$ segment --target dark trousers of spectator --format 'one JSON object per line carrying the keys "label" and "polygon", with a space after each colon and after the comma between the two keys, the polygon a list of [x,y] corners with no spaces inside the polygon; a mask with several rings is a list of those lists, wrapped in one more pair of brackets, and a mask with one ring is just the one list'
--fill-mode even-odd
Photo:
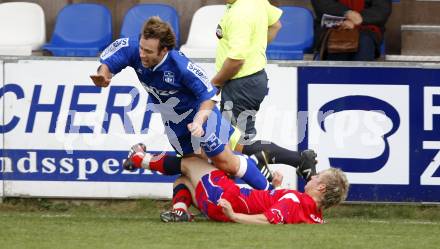
{"label": "dark trousers of spectator", "polygon": [[328,53],[325,60],[334,61],[374,61],[378,52],[378,46],[375,39],[375,34],[369,31],[361,31],[359,38],[359,47],[357,53]]}
{"label": "dark trousers of spectator", "polygon": [[222,90],[221,101],[220,107],[222,112],[231,123],[239,129],[242,133],[240,140],[240,144],[245,144],[250,143],[252,139],[256,136],[255,121],[255,116],[260,107],[260,105],[268,93],[268,80],[266,71],[262,70],[251,75],[231,80],[226,83]]}

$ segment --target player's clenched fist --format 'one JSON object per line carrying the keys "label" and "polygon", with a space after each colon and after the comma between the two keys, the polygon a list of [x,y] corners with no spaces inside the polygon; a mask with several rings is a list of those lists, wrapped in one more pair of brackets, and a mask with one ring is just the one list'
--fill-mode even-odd
{"label": "player's clenched fist", "polygon": [[198,137],[202,137],[204,134],[203,126],[197,122],[193,122],[189,124],[188,125],[188,129],[191,133],[192,136]]}

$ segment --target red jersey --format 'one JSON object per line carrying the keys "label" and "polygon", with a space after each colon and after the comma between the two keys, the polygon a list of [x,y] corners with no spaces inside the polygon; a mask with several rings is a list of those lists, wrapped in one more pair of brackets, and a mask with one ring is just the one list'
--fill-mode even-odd
{"label": "red jersey", "polygon": [[280,190],[256,190],[244,188],[240,188],[220,170],[215,170],[202,177],[196,188],[196,198],[199,209],[211,219],[219,221],[230,221],[223,213],[221,207],[217,205],[219,199],[223,198],[230,202],[235,212],[247,214],[264,214],[270,223],[275,224],[286,224],[307,223],[312,224],[319,223],[323,223],[322,214],[321,210],[317,208],[315,201],[309,195],[293,190],[282,189]]}

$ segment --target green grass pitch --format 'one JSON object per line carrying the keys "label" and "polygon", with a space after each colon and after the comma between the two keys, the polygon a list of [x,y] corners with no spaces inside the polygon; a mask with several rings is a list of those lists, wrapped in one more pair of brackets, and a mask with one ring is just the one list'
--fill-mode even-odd
{"label": "green grass pitch", "polygon": [[359,248],[404,248],[413,249],[440,248],[440,206],[368,205],[344,205],[325,213],[327,223],[323,225],[244,225],[228,223],[217,223],[203,219],[199,219],[191,223],[182,223],[166,224],[159,221],[159,213],[168,207],[167,202],[148,200],[126,201],[57,201],[41,199],[7,199],[0,206],[0,249],[27,248],[61,248],[65,249],[106,248],[124,248],[173,249],[196,248],[219,249],[235,248],[239,249],[250,248]]}

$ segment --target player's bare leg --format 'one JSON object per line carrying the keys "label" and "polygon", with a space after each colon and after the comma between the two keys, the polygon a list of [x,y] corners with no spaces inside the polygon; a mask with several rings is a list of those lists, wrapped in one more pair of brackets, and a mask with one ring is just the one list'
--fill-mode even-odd
{"label": "player's bare leg", "polygon": [[227,173],[232,175],[236,175],[238,173],[239,169],[240,162],[240,158],[233,153],[231,149],[227,146],[226,145],[224,151],[217,155],[210,158],[215,167],[226,172]]}
{"label": "player's bare leg", "polygon": [[197,186],[198,183],[202,177],[203,176],[211,172],[212,171],[218,169],[206,161],[196,157],[185,158],[185,160],[182,160],[181,167],[182,174],[183,174],[188,178],[192,185],[193,186]]}

